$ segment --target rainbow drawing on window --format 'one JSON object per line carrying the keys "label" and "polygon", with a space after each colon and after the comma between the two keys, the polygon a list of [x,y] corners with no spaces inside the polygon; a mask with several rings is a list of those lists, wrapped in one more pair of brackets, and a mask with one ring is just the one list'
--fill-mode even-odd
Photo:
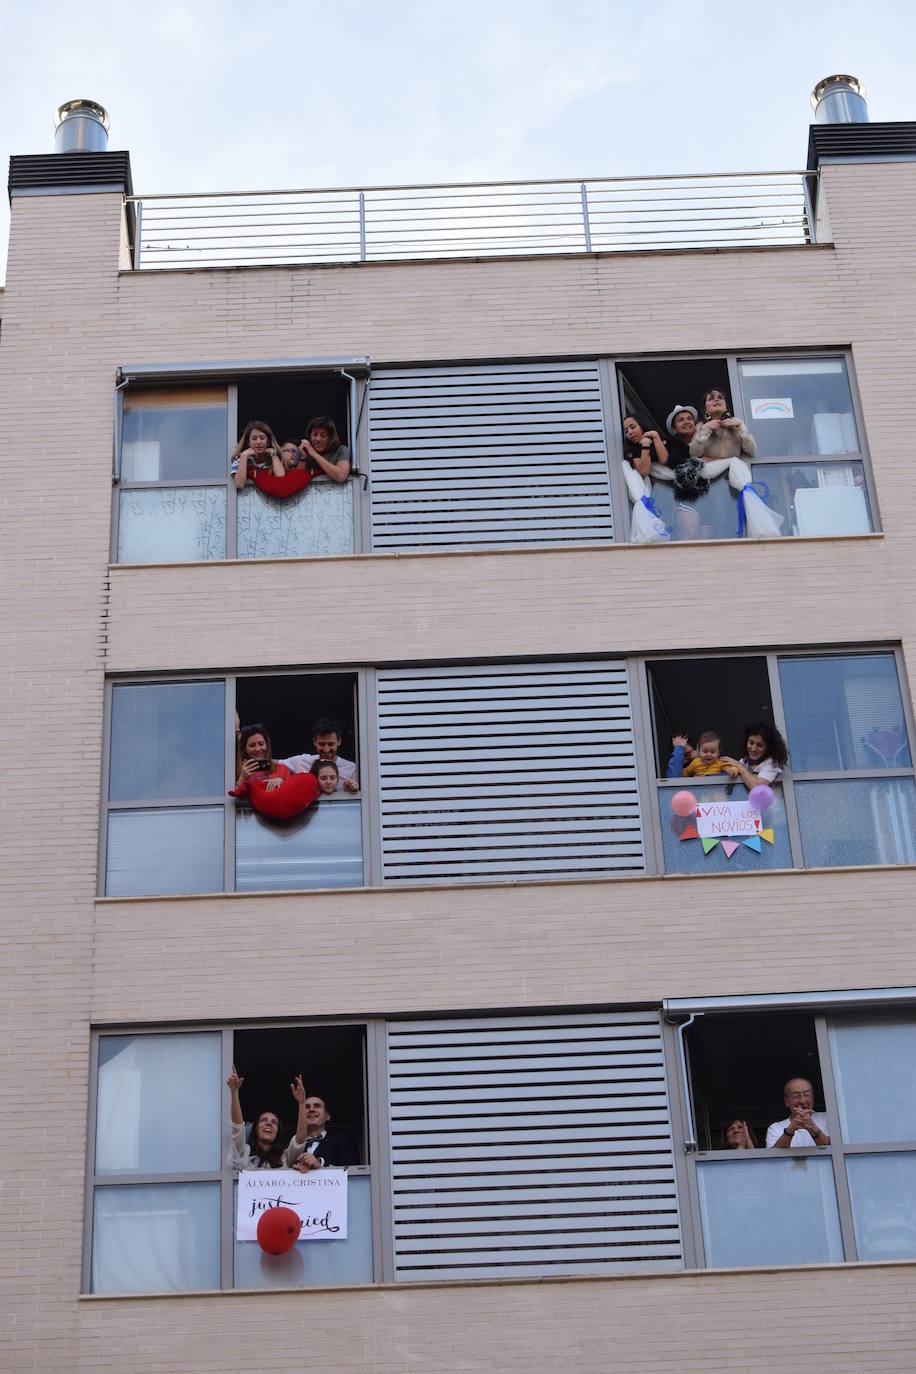
{"label": "rainbow drawing on window", "polygon": [[781,419],[794,419],[794,409],[791,397],[779,397],[771,398],[751,399],[750,404],[750,420]]}

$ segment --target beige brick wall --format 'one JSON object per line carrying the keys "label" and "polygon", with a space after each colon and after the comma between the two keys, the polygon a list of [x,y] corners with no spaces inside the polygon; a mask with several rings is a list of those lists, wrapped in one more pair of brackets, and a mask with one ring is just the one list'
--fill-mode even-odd
{"label": "beige brick wall", "polygon": [[233,1374],[299,1369],[313,1362],[343,1374],[524,1374],[561,1369],[572,1374],[656,1374],[660,1368],[683,1374],[764,1374],[798,1365],[798,1344],[818,1368],[836,1374],[912,1374],[916,1319],[913,1265],[745,1273],[714,1272],[662,1278],[414,1288],[197,1299],[83,1303],[78,1309],[79,1369]]}
{"label": "beige brick wall", "polygon": [[913,870],[899,869],[856,873],[826,872],[532,884],[295,894],[99,902],[96,912],[92,1018],[97,1023],[143,1019],[223,1018],[282,1015],[274,942],[259,940],[256,930],[309,931],[284,954],[282,984],[309,986],[309,1014],[395,1013],[427,1008],[466,1009],[657,1001],[661,998],[907,985],[916,971],[916,932],[912,918]]}
{"label": "beige brick wall", "polygon": [[[783,1363],[789,1337],[803,1324],[822,1363],[833,1369],[912,1368],[912,1268],[394,1292],[78,1304],[90,1021],[262,1016],[282,1011],[266,960],[250,957],[251,925],[290,929],[303,898],[235,898],[139,903],[94,902],[103,672],[309,663],[310,644],[334,640],[345,663],[413,656],[618,652],[710,646],[898,640],[913,645],[911,451],[914,289],[910,268],[916,166],[886,164],[825,170],[836,248],[496,262],[119,275],[120,200],[110,195],[15,198],[0,350],[0,447],[27,480],[3,484],[2,604],[7,670],[1,680],[13,766],[0,839],[0,885],[5,901],[0,1061],[7,1127],[15,1141],[64,1133],[50,1186],[46,1150],[4,1151],[0,1319],[13,1370],[298,1368],[305,1350],[342,1369],[658,1368],[761,1369]],[[108,570],[113,381],[118,364],[369,352],[376,361],[852,344],[886,537],[716,549],[600,549],[494,556],[334,561],[334,618],[315,598],[313,564],[283,565],[285,600],[308,608],[280,622],[237,607],[269,604],[277,570],[269,565]],[[716,992],[916,983],[907,871],[476,889],[317,895],[306,900],[323,916],[320,938],[302,948],[303,969],[323,974],[322,1011],[573,1003]],[[711,569],[721,590],[699,602]]]}

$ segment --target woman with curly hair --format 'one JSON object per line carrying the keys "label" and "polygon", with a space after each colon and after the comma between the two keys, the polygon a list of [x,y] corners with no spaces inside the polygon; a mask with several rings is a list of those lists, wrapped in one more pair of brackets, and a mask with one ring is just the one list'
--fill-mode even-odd
{"label": "woman with curly hair", "polygon": [[722,755],[722,762],[737,768],[740,779],[749,790],[762,783],[773,783],[788,763],[788,752],[786,741],[775,726],[765,721],[757,721],[746,726],[744,730],[744,756],[739,761]]}

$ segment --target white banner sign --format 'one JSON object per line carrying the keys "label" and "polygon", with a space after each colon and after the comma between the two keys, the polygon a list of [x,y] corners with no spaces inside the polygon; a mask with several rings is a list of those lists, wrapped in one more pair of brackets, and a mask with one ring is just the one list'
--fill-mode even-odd
{"label": "white banner sign", "polygon": [[729,802],[717,801],[706,803],[700,801],[697,806],[696,815],[696,830],[700,838],[721,838],[734,837],[745,838],[759,832],[761,828],[761,813],[747,802]]}
{"label": "white banner sign", "polygon": [[347,1171],[342,1169],[322,1168],[303,1173],[292,1170],[248,1170],[239,1172],[237,1202],[237,1240],[242,1241],[256,1241],[258,1220],[267,1209],[280,1206],[292,1208],[303,1222],[298,1240],[335,1240],[347,1238]]}

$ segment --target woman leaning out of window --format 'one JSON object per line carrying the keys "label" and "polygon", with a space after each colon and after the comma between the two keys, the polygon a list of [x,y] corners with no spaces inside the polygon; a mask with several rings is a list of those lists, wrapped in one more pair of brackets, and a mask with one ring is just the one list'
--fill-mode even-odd
{"label": "woman leaning out of window", "polygon": [[273,1169],[286,1167],[287,1148],[293,1141],[283,1142],[283,1124],[279,1115],[271,1110],[260,1111],[251,1128],[250,1137],[246,1142],[245,1123],[240,1101],[239,1091],[244,1081],[233,1064],[227,1083],[231,1096],[231,1144],[228,1162],[235,1168],[242,1170]]}
{"label": "woman leaning out of window", "polygon": [[237,490],[242,491],[248,480],[253,480],[258,472],[272,472],[275,477],[284,477],[286,470],[281,455],[280,445],[269,425],[262,421],[252,421],[247,424],[230,460],[230,468]]}
{"label": "woman leaning out of window", "polygon": [[318,476],[325,476],[338,483],[345,483],[350,473],[351,464],[349,448],[341,442],[334,420],[328,416],[318,416],[311,420],[307,427],[307,437],[301,441],[300,452],[308,470]]}
{"label": "woman leaning out of window", "polygon": [[777,728],[764,720],[746,725],[744,732],[744,755],[739,761],[722,755],[722,763],[738,768],[738,775],[749,791],[760,783],[774,783],[788,762],[788,750],[784,738]]}
{"label": "woman leaning out of window", "polygon": [[255,778],[265,778],[268,791],[273,791],[291,776],[290,771],[285,765],[273,760],[270,736],[264,727],[259,724],[241,728],[237,740],[237,765],[236,792],[230,795],[242,795],[247,792],[250,784]]}

